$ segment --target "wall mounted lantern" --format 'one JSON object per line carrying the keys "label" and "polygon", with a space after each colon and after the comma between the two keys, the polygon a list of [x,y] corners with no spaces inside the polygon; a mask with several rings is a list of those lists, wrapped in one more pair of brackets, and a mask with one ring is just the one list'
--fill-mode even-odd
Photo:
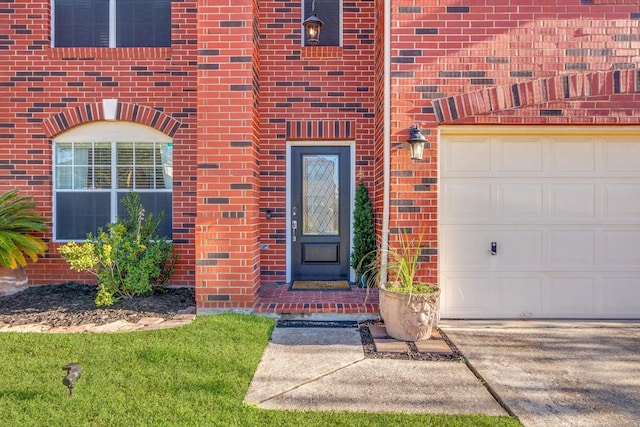
{"label": "wall mounted lantern", "polygon": [[410,128],[410,138],[406,141],[410,144],[411,154],[411,160],[422,160],[423,157],[424,147],[427,140],[421,133],[420,129],[416,124]]}
{"label": "wall mounted lantern", "polygon": [[313,0],[312,7],[312,11],[310,16],[304,20],[303,24],[307,37],[306,43],[309,45],[317,45],[319,41],[320,31],[323,25],[323,21],[319,19],[315,13],[315,0]]}

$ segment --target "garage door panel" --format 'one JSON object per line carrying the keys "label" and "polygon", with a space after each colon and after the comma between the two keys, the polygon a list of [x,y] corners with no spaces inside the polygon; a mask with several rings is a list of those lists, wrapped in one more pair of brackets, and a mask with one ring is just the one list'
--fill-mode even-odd
{"label": "garage door panel", "polygon": [[487,230],[481,231],[464,229],[448,230],[445,231],[449,237],[446,243],[441,246],[441,254],[444,263],[459,271],[462,270],[481,270],[490,268],[490,244],[493,233]]}
{"label": "garage door panel", "polygon": [[544,281],[539,275],[534,276],[501,276],[498,280],[498,289],[500,297],[500,312],[509,317],[530,317],[540,315],[543,311],[542,303],[543,297]]}
{"label": "garage door panel", "polygon": [[640,269],[640,230],[625,229],[627,230],[610,230],[603,232],[603,263],[608,265],[620,267],[625,266],[633,266]]}
{"label": "garage door panel", "polygon": [[443,190],[447,195],[446,201],[442,215],[452,219],[471,219],[478,220],[491,218],[494,210],[492,207],[492,186],[488,183],[465,183],[460,181],[456,182],[454,181],[446,185]]}
{"label": "garage door panel", "polygon": [[441,164],[447,168],[446,173],[451,176],[470,175],[481,175],[490,173],[492,169],[492,164],[491,143],[489,139],[480,140],[477,138],[466,138],[452,138],[446,148],[443,148],[443,157],[447,160]]}
{"label": "garage door panel", "polygon": [[551,153],[550,171],[554,174],[562,175],[563,174],[569,174],[577,172],[595,172],[596,168],[596,144],[592,141],[585,140],[584,138],[564,138],[552,142]]}
{"label": "garage door panel", "polygon": [[532,173],[541,173],[544,171],[543,162],[543,143],[542,139],[523,138],[513,138],[508,140],[500,142],[498,146],[499,154],[498,156],[499,160],[497,172],[501,173],[510,172],[514,172],[520,174],[524,172]]}
{"label": "garage door panel", "polygon": [[612,176],[621,175],[628,175],[629,173],[637,177],[640,170],[640,145],[637,138],[625,140],[621,138],[615,141],[607,141],[603,146],[603,170]]}
{"label": "garage door panel", "polygon": [[595,244],[596,236],[594,231],[575,229],[556,230],[549,232],[550,250],[550,257],[549,264],[551,268],[557,267],[561,269],[572,266],[582,268],[587,268],[592,266],[596,260],[595,249]]}
{"label": "garage door panel", "polygon": [[540,184],[523,184],[502,184],[498,185],[499,202],[498,203],[498,216],[505,219],[522,219],[527,218],[531,219],[540,218],[543,212],[543,186]]}
{"label": "garage door panel", "polygon": [[550,204],[550,215],[551,219],[595,219],[596,215],[596,186],[593,184],[580,184],[575,183],[571,184],[551,184],[549,187],[551,203]]}
{"label": "garage door panel", "polygon": [[488,313],[496,312],[497,308],[497,299],[493,296],[497,293],[492,283],[490,275],[480,275],[466,276],[462,274],[447,276],[442,277],[442,287],[441,310],[444,310],[451,317],[461,316],[470,317],[482,316]]}
{"label": "garage door panel", "polygon": [[544,252],[544,238],[542,230],[516,229],[512,227],[503,229],[496,233],[497,255],[493,256],[491,261],[495,262],[497,270],[511,270],[532,269],[537,270],[543,262]]}
{"label": "garage door panel", "polygon": [[[461,135],[451,135],[457,128],[450,127],[441,132],[441,145],[439,222],[440,230],[440,268],[443,300],[442,317],[496,318],[531,317],[548,318],[640,318],[640,128],[539,128],[518,128],[519,135],[504,127],[459,127]],[[491,242],[496,242],[497,254],[491,255]]]}
{"label": "garage door panel", "polygon": [[604,314],[613,315],[618,315],[621,317],[637,317],[640,312],[640,282],[637,276],[623,277],[617,277],[605,276],[602,281],[603,285],[602,309]]}
{"label": "garage door panel", "polygon": [[588,314],[592,314],[596,312],[595,301],[595,295],[596,289],[594,277],[572,276],[550,277],[551,314],[560,317],[582,317]]}
{"label": "garage door panel", "polygon": [[603,185],[603,211],[605,220],[616,220],[625,219],[637,221],[640,216],[640,182],[638,183],[608,183]]}

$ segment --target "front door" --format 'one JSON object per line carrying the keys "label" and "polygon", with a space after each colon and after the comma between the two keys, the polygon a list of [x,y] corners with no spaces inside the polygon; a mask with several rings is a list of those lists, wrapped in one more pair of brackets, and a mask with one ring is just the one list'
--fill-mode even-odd
{"label": "front door", "polygon": [[350,148],[341,146],[313,147],[296,146],[291,148],[291,244],[291,266],[292,280],[349,280],[350,236],[350,203],[351,199],[350,182]]}

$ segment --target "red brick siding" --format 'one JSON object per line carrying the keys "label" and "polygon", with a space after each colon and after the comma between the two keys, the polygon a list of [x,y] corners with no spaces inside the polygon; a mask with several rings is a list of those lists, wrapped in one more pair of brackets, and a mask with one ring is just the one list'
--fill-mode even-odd
{"label": "red brick siding", "polygon": [[[285,281],[286,275],[286,167],[286,140],[299,140],[316,141],[342,139],[356,141],[356,174],[372,186],[374,168],[374,45],[374,1],[344,1],[343,2],[343,47],[301,47],[301,2],[260,2],[260,90],[260,207],[261,211],[260,242],[269,245],[269,249],[260,251],[261,283],[268,284]],[[335,122],[348,127],[334,131]],[[271,219],[265,219],[266,209],[272,212]],[[301,126],[299,135],[296,129],[297,122]],[[319,125],[324,130],[319,134]]]}
{"label": "red brick siding", "polygon": [[[0,12],[9,29],[0,35],[0,50],[5,52],[0,78],[0,190],[17,187],[35,196],[44,215],[52,216],[51,137],[56,131],[56,117],[80,121],[74,114],[84,106],[100,104],[103,98],[117,98],[121,105],[162,112],[181,128],[164,127],[174,134],[174,233],[181,258],[174,282],[196,284],[199,308],[251,308],[259,285],[284,281],[286,273],[286,141],[355,140],[357,177],[363,177],[372,191],[377,218],[381,213],[383,180],[391,182],[391,232],[404,228],[427,233],[425,278],[436,280],[437,260],[438,144],[436,128],[441,123],[522,125],[639,124],[637,61],[640,45],[640,9],[636,2],[570,0],[566,2],[505,0],[493,5],[485,1],[447,2],[393,1],[391,8],[391,176],[383,177],[383,38],[384,0],[343,1],[343,47],[301,47],[301,2],[262,2],[255,0],[216,2],[173,2],[172,47],[167,49],[50,49],[50,1],[7,3]],[[48,257],[28,269],[35,284],[74,279],[52,246]],[[395,149],[407,140],[410,125],[419,124],[430,141],[423,161],[410,161],[407,149]]]}
{"label": "red brick siding", "polygon": [[198,209],[196,225],[196,300],[198,308],[209,310],[234,308],[249,309],[253,306],[259,284],[259,194],[257,105],[259,101],[257,78],[260,63],[256,46],[257,37],[258,5],[252,0],[234,0],[226,2],[201,2],[198,9],[198,147],[197,157]]}
{"label": "red brick siding", "polygon": [[429,6],[427,2],[393,1],[392,68],[392,144],[407,140],[409,126],[419,123],[429,134],[430,148],[421,162],[409,162],[407,150],[392,151],[392,227],[410,227],[416,224],[427,228],[432,248],[428,252],[430,264],[424,274],[435,280],[437,263],[437,127],[439,123],[522,125],[638,124],[640,120],[639,99],[636,71],[640,45],[640,11],[637,2],[629,2],[569,0],[564,2],[506,0],[496,3],[469,0],[461,2],[445,1]]}
{"label": "red brick siding", "polygon": [[[195,194],[196,104],[196,1],[172,2],[172,44],[170,48],[131,48],[127,49],[85,48],[50,48],[50,0],[24,2],[5,2],[0,9],[0,18],[3,30],[0,35],[0,48],[3,56],[0,77],[0,191],[16,188],[35,197],[40,211],[47,217],[52,218],[52,145],[49,137],[64,129],[89,120],[81,111],[89,105],[91,111],[101,115],[102,99],[117,97],[125,117],[132,118],[127,108],[137,106],[141,113],[161,114],[164,125],[153,126],[174,136],[174,177],[173,236],[180,259],[172,281],[176,284],[193,284],[195,279],[194,232],[196,204]],[[28,265],[29,282],[36,284],[58,283],[69,280],[89,281],[90,277],[71,272],[56,250],[58,244],[51,241],[51,236],[45,236],[50,244],[48,255],[37,263]],[[56,124],[56,118],[64,117],[68,126]],[[135,120],[145,124],[145,118]]]}

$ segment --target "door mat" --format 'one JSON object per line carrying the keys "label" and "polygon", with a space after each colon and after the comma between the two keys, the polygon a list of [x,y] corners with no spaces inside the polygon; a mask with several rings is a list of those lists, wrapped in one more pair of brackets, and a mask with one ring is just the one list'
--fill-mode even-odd
{"label": "door mat", "polygon": [[326,281],[316,280],[314,281],[294,281],[293,285],[291,286],[291,290],[350,290],[350,286],[348,280]]}
{"label": "door mat", "polygon": [[299,320],[281,320],[276,321],[276,327],[291,328],[349,328],[354,329],[359,327],[358,322],[354,320],[353,321],[349,320],[339,321],[341,320],[327,321]]}

